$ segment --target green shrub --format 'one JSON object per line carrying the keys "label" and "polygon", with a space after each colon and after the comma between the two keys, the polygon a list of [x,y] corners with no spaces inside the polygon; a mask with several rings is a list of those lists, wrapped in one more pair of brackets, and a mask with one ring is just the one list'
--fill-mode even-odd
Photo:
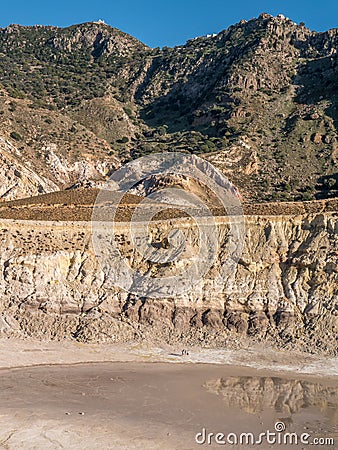
{"label": "green shrub", "polygon": [[132,110],[128,107],[124,107],[124,110],[127,115],[131,118],[133,115]]}
{"label": "green shrub", "polygon": [[10,137],[15,140],[17,141],[21,141],[22,139],[22,137],[19,133],[15,132],[11,132]]}

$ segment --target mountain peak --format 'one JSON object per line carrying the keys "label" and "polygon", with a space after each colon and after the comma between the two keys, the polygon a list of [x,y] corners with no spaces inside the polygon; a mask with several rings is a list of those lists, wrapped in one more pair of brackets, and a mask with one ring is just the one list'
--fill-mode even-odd
{"label": "mountain peak", "polygon": [[[152,152],[176,150],[202,154],[227,174],[250,200],[296,200],[338,195],[336,177],[338,157],[338,85],[337,58],[338,30],[320,33],[313,32],[281,15],[274,16],[264,13],[257,18],[240,22],[217,34],[190,40],[184,45],[170,49],[152,50],[131,36],[100,21],[88,22],[64,28],[38,26],[30,27],[11,25],[0,33],[0,114],[0,134],[17,148],[17,152],[55,183],[55,166],[66,171],[76,163],[78,168],[69,171],[78,175],[82,166],[87,168],[85,173],[107,174],[118,158],[121,162]],[[96,169],[91,171],[88,159],[96,161]],[[9,178],[4,190],[11,192],[12,182]]]}

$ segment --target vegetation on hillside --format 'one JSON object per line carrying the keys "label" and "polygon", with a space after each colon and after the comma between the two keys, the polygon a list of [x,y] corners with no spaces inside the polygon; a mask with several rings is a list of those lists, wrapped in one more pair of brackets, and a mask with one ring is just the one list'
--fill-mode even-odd
{"label": "vegetation on hillside", "polygon": [[[152,152],[185,151],[203,155],[227,174],[239,187],[247,201],[306,200],[338,196],[337,169],[338,147],[337,135],[338,115],[338,30],[316,33],[281,16],[275,18],[263,13],[259,18],[241,22],[216,35],[191,39],[184,45],[173,48],[151,49],[125,33],[101,23],[87,23],[66,28],[10,26],[0,31],[0,85],[4,102],[0,104],[0,115],[4,120],[0,131],[25,153],[33,155],[28,143],[34,141],[33,149],[36,156],[48,143],[56,143],[61,153],[68,146],[72,149],[72,136],[82,142],[74,145],[82,150],[78,156],[93,153],[93,135],[98,139],[96,146],[104,142],[104,152],[94,151],[101,158],[118,158],[121,163]],[[23,105],[44,117],[44,126],[40,128],[22,113]],[[61,137],[63,127],[55,127],[63,115],[67,124],[69,137]]]}

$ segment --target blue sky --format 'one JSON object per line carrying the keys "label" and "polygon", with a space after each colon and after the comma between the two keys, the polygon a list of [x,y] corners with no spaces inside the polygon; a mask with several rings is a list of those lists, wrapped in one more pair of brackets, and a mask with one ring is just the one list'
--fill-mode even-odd
{"label": "blue sky", "polygon": [[11,23],[18,23],[24,25],[42,24],[47,25],[67,26],[72,24],[102,19],[109,24],[131,34],[145,43],[153,47],[171,46],[183,44],[187,39],[211,33],[216,33],[241,20],[256,17],[262,12],[267,12],[273,15],[281,13],[288,17],[296,22],[304,21],[309,28],[320,31],[331,28],[338,27],[338,0],[245,0],[241,1],[217,0],[165,0],[101,0],[97,1],[89,0],[1,0],[0,27],[5,27]]}

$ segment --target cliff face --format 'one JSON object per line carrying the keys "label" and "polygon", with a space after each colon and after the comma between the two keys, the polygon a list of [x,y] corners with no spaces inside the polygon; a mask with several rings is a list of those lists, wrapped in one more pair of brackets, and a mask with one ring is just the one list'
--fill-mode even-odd
{"label": "cliff face", "polygon": [[[222,286],[216,285],[214,278],[226,255],[225,249],[229,236],[229,227],[225,219],[217,223],[221,239],[216,261],[201,283],[197,283],[193,291],[181,297],[160,299],[140,298],[116,288],[100,267],[94,254],[89,223],[40,222],[1,220],[0,298],[1,302],[1,333],[5,335],[28,335],[43,338],[75,338],[82,341],[120,341],[145,338],[164,341],[182,340],[192,343],[202,342],[217,346],[233,339],[267,339],[285,347],[298,345],[307,350],[335,353],[338,321],[337,309],[338,289],[338,219],[334,213],[293,216],[247,216],[244,250],[236,270],[226,277]],[[187,263],[184,259],[166,266],[143,261],[133,252],[126,225],[121,223],[117,225],[117,236],[121,252],[133,266],[154,275],[173,273]],[[197,230],[183,219],[177,219],[176,224],[195,251]],[[152,233],[156,242],[163,242],[168,235],[168,222],[153,224]]]}

